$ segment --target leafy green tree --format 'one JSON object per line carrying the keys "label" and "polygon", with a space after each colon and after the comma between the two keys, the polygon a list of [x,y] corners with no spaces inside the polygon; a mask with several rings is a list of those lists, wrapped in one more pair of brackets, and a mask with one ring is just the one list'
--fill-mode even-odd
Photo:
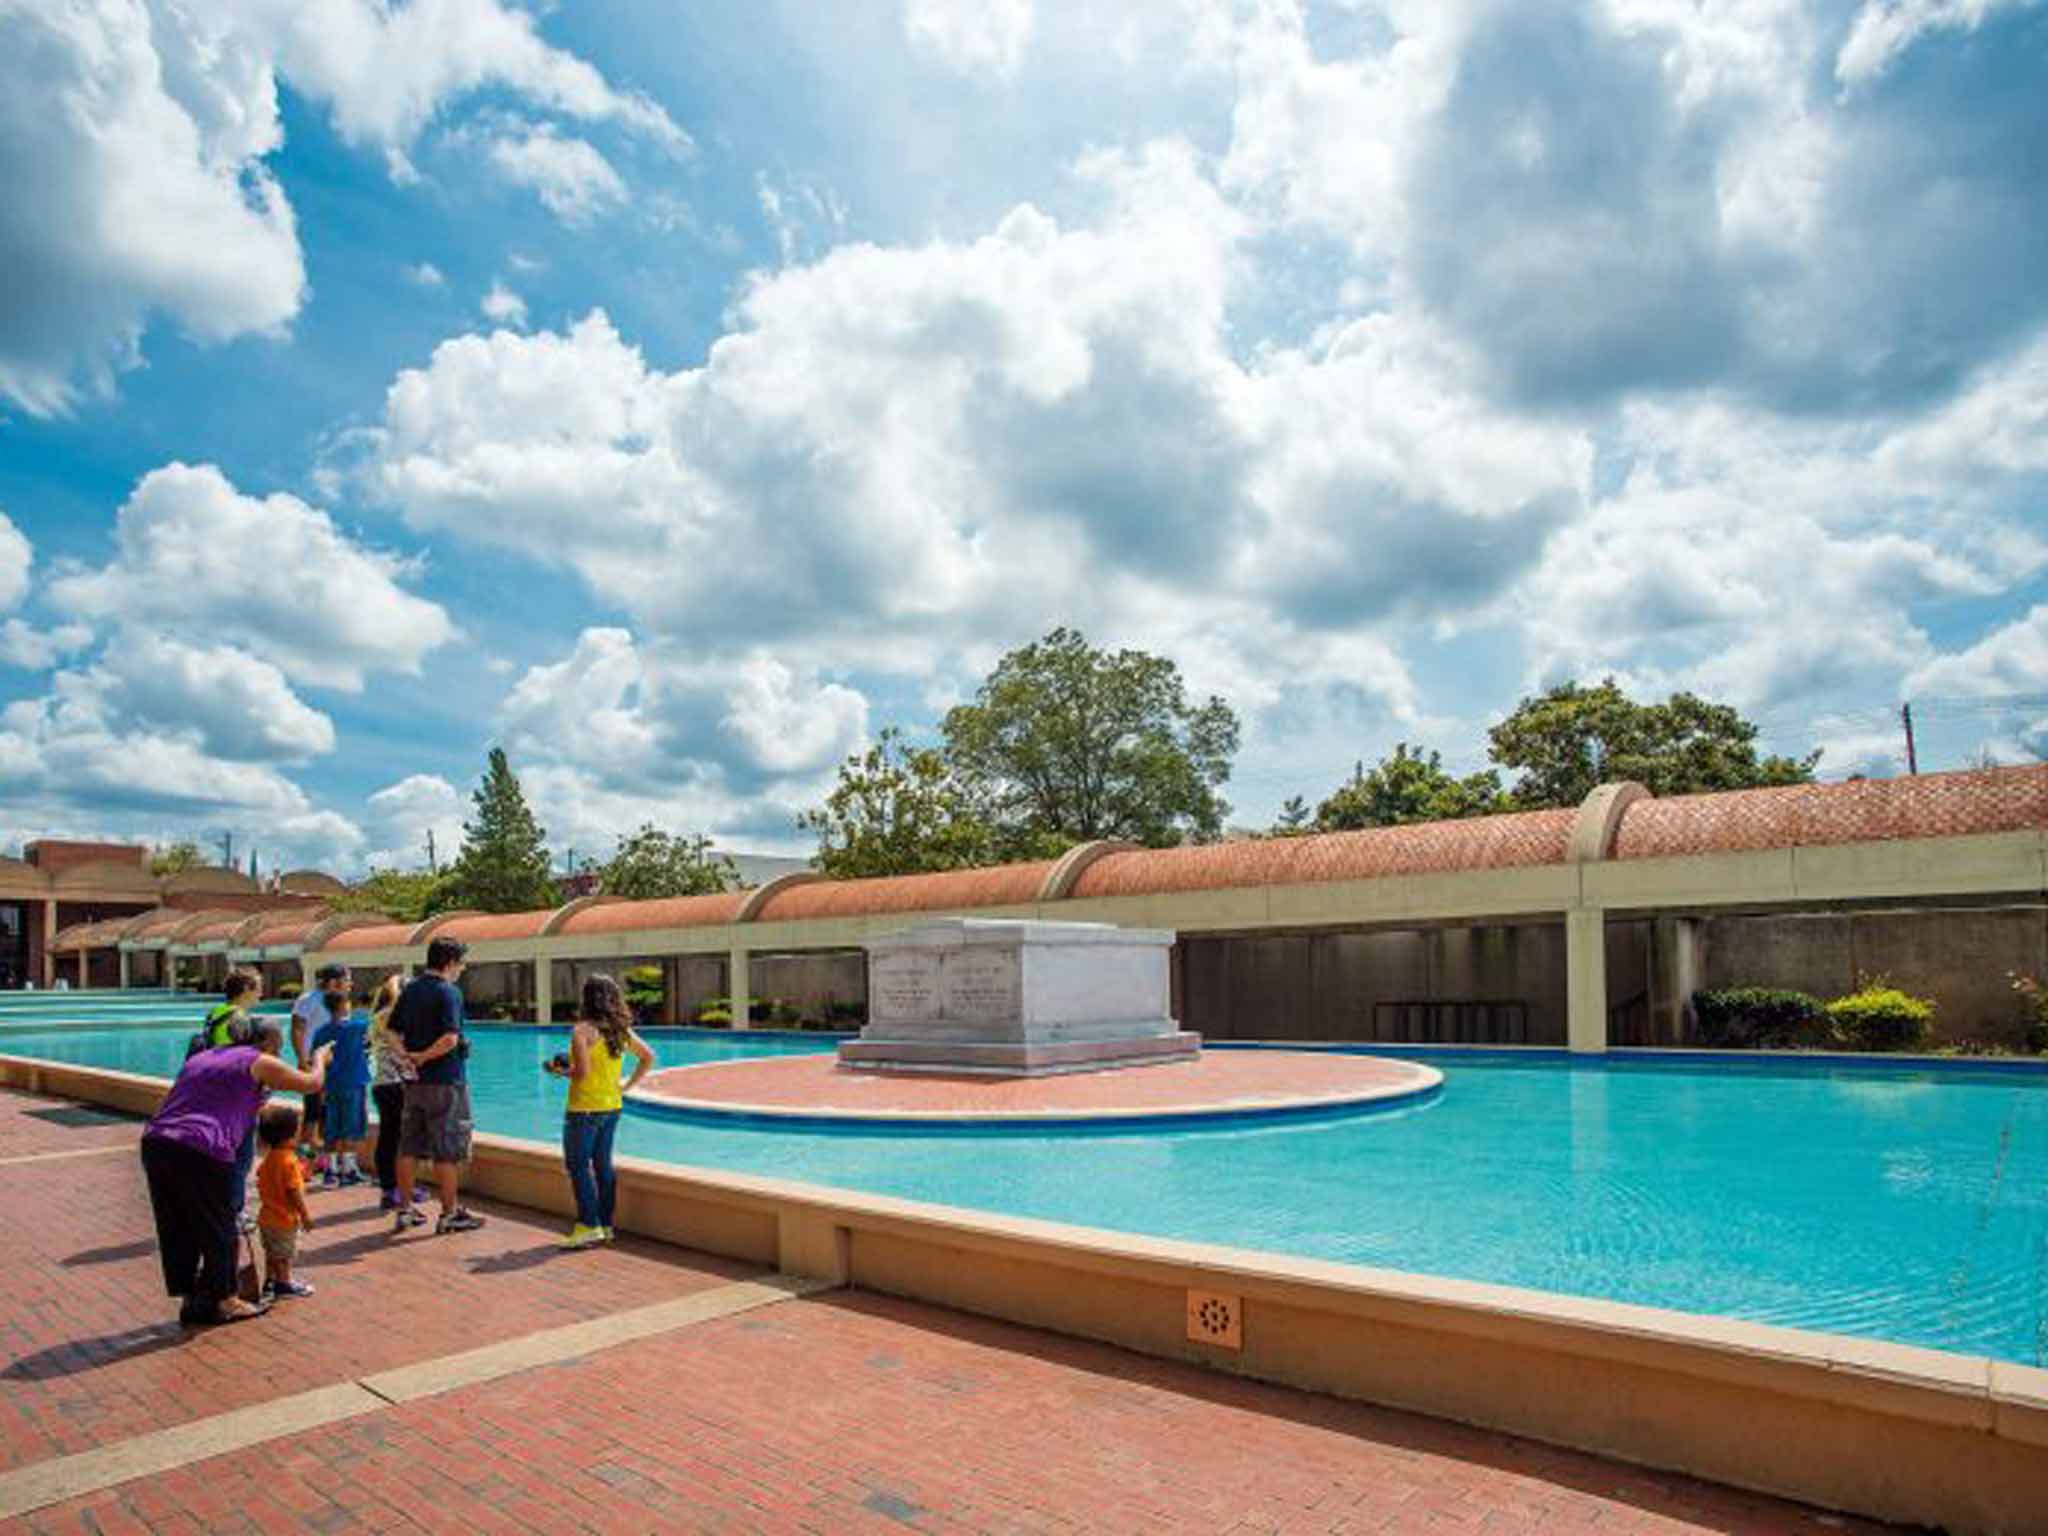
{"label": "leafy green tree", "polygon": [[1286,837],[1302,835],[1313,829],[1313,814],[1303,796],[1295,795],[1284,801],[1269,836]]}
{"label": "leafy green tree", "polygon": [[338,913],[364,912],[381,914],[399,922],[417,922],[432,911],[445,909],[453,903],[436,899],[448,876],[426,871],[374,870],[343,893],[327,897],[329,908]]}
{"label": "leafy green tree", "polygon": [[950,710],[942,725],[947,762],[990,816],[1010,856],[1056,844],[1112,837],[1159,847],[1220,836],[1229,807],[1220,794],[1240,740],[1237,716],[1220,697],[1193,706],[1174,662],[1139,651],[1094,650],[1079,632],[1063,628],[1003,656],[972,702]]}
{"label": "leafy green tree", "polygon": [[1505,808],[1499,773],[1488,769],[1459,779],[1443,768],[1439,752],[1423,752],[1402,741],[1369,772],[1359,763],[1352,777],[1317,806],[1315,828],[1321,831],[1353,830],[1486,815]]}
{"label": "leafy green tree", "polygon": [[1659,704],[1640,704],[1627,698],[1610,677],[1594,688],[1568,682],[1520,703],[1516,710],[1489,731],[1492,761],[1519,774],[1511,792],[1514,804],[1521,808],[1574,807],[1602,782],[1636,781],[1658,796],[1810,782],[1820,753],[1800,758],[1757,755],[1758,728],[1732,709],[1681,691]]}
{"label": "leafy green tree", "polygon": [[863,754],[848,757],[840,766],[837,783],[823,806],[802,813],[798,826],[818,836],[817,868],[835,879],[943,871],[999,862],[997,832],[938,749],[911,745],[892,726]]}
{"label": "leafy green tree", "polygon": [[153,851],[149,862],[150,874],[160,877],[172,876],[202,865],[204,861],[199,848],[192,841],[182,840],[171,844],[158,846]]}
{"label": "leafy green tree", "polygon": [[464,825],[464,841],[460,852],[434,896],[433,910],[468,908],[489,912],[510,912],[553,906],[557,896],[543,828],[535,820],[502,748],[490,750],[485,776],[473,795],[474,814]]}
{"label": "leafy green tree", "polygon": [[597,867],[605,894],[636,900],[715,893],[738,888],[738,871],[730,857],[710,852],[710,838],[672,835],[647,822],[631,834],[621,837],[612,858]]}

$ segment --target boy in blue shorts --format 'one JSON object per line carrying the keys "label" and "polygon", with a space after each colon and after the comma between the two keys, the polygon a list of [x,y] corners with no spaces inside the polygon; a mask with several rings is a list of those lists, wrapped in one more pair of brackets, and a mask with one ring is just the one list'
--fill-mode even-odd
{"label": "boy in blue shorts", "polygon": [[354,1015],[347,990],[333,990],[322,998],[329,1019],[314,1032],[310,1048],[316,1052],[327,1043],[333,1046],[322,1108],[322,1132],[329,1161],[321,1179],[323,1188],[362,1184],[366,1179],[358,1164],[358,1150],[367,1135],[367,1105],[370,1070],[367,1023]]}

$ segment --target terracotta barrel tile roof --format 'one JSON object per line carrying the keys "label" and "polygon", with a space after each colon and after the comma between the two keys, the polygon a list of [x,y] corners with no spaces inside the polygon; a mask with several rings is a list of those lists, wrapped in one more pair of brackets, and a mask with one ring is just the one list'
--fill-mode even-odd
{"label": "terracotta barrel tile roof", "polygon": [[722,925],[733,921],[747,896],[746,891],[715,894],[596,904],[583,908],[566,918],[558,934],[575,935]]}
{"label": "terracotta barrel tile roof", "polygon": [[314,929],[328,920],[329,914],[323,911],[308,911],[301,910],[266,915],[261,926],[254,932],[249,941],[251,947],[268,948],[302,944]]}
{"label": "terracotta barrel tile roof", "polygon": [[329,951],[347,951],[402,948],[416,924],[396,923],[343,930],[331,938],[323,948]]}
{"label": "terracotta barrel tile roof", "polygon": [[1085,870],[1072,892],[1075,898],[1125,896],[1283,884],[1314,883],[1563,863],[1576,814],[1575,810],[1529,812],[1352,832],[1111,853]]}
{"label": "terracotta barrel tile roof", "polygon": [[1615,858],[1653,858],[2005,832],[2048,827],[2048,765],[1680,796],[1638,802],[1626,811],[1615,845]]}
{"label": "terracotta barrel tile roof", "polygon": [[163,940],[168,934],[191,918],[193,914],[189,909],[159,908],[139,918],[129,936],[133,940]]}
{"label": "terracotta barrel tile roof", "polygon": [[551,908],[532,911],[495,914],[480,914],[452,919],[435,929],[431,937],[449,937],[468,943],[536,937],[555,910]]}
{"label": "terracotta barrel tile roof", "polygon": [[763,922],[843,917],[918,911],[1032,904],[1055,861],[1039,861],[986,868],[844,881],[820,881],[790,886],[770,898],[758,917]]}
{"label": "terracotta barrel tile roof", "polygon": [[196,923],[181,936],[178,942],[183,945],[223,942],[231,939],[242,926],[249,921],[251,914],[243,912],[222,911],[209,917],[207,921]]}
{"label": "terracotta barrel tile roof", "polygon": [[52,948],[60,951],[90,948],[113,947],[137,918],[133,915],[72,924],[56,933],[52,942]]}

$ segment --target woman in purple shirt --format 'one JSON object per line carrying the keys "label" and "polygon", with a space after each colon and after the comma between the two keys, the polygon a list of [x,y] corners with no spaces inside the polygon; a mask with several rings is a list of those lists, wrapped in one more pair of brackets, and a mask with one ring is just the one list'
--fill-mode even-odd
{"label": "woman in purple shirt", "polygon": [[308,1071],[297,1070],[280,1059],[281,1035],[274,1024],[260,1027],[255,1043],[206,1049],[188,1058],[141,1140],[141,1157],[153,1210],[168,1293],[183,1299],[179,1320],[186,1325],[238,1321],[265,1311],[235,1296],[237,1232],[234,1195],[237,1150],[251,1129],[267,1090],[319,1093],[332,1048],[315,1053]]}

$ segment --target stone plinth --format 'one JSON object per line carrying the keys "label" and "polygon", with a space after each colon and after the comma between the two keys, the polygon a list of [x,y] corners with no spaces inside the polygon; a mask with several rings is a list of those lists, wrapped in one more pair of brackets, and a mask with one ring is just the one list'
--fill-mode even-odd
{"label": "stone plinth", "polygon": [[1016,1076],[1092,1071],[1187,1059],[1199,1052],[1199,1036],[1181,1030],[1170,1015],[1170,931],[1130,929],[1101,924],[952,918],[936,920],[869,941],[869,1022],[859,1038],[839,1047],[841,1065],[858,1070]]}

